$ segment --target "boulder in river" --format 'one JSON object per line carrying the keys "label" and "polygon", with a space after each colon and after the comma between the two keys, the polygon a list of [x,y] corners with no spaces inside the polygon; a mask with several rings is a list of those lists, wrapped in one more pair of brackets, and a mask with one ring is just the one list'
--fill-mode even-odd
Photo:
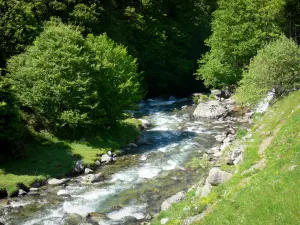
{"label": "boulder in river", "polygon": [[61,185],[67,182],[69,180],[65,178],[64,179],[60,179],[52,178],[53,179],[49,179],[48,182],[49,185]]}
{"label": "boulder in river", "polygon": [[105,154],[101,156],[101,163],[107,163],[105,164],[112,162],[112,157],[107,154]]}
{"label": "boulder in river", "polygon": [[182,191],[172,196],[163,202],[161,206],[161,210],[164,211],[168,210],[168,209],[173,203],[177,203],[181,201],[185,198],[185,193]]}
{"label": "boulder in river", "polygon": [[80,161],[77,161],[74,168],[74,172],[78,173],[82,173],[83,172],[85,167],[84,166],[82,160],[78,160]]}
{"label": "boulder in river", "polygon": [[169,99],[169,101],[177,101],[177,98],[173,97],[175,96],[170,96]]}
{"label": "boulder in river", "polygon": [[66,197],[70,197],[70,195],[68,191],[64,190],[59,190],[57,193],[58,196]]}
{"label": "boulder in river", "polygon": [[207,182],[214,186],[216,186],[223,183],[228,180],[232,177],[232,174],[221,170],[220,168],[214,167],[209,172],[209,176],[207,178]]}
{"label": "boulder in river", "polygon": [[19,189],[18,191],[18,195],[21,196],[26,195],[28,193],[22,189]]}
{"label": "boulder in river", "polygon": [[60,224],[69,225],[82,224],[84,220],[85,219],[78,214],[74,213],[66,213],[63,218]]}
{"label": "boulder in river", "polygon": [[137,148],[139,146],[137,144],[133,143],[129,143],[128,146],[130,148]]}
{"label": "boulder in river", "polygon": [[218,101],[209,101],[207,102],[203,102],[199,104],[193,114],[195,117],[214,118],[226,117],[229,113],[229,109],[224,105]]}
{"label": "boulder in river", "polygon": [[89,174],[85,176],[82,177],[82,183],[93,183],[101,181],[105,180],[104,179],[104,177],[102,173],[97,173],[99,174]]}
{"label": "boulder in river", "polygon": [[100,213],[96,212],[90,212],[92,213],[88,213],[87,217],[86,215],[87,220],[93,223],[95,223],[100,224],[101,221],[106,218],[105,214]]}
{"label": "boulder in river", "polygon": [[147,145],[151,145],[151,144],[148,140],[141,138],[139,138],[136,142],[136,143],[138,146]]}
{"label": "boulder in river", "polygon": [[138,119],[142,124],[142,128],[145,129],[149,128],[151,125],[149,121],[144,119]]}
{"label": "boulder in river", "polygon": [[85,168],[84,172],[85,174],[89,174],[95,172],[91,169],[87,168]]}

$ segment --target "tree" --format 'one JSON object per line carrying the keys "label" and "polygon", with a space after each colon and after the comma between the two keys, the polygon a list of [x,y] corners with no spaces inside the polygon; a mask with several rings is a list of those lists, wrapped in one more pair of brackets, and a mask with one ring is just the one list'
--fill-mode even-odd
{"label": "tree", "polygon": [[18,145],[19,138],[21,133],[21,123],[19,109],[16,103],[15,97],[11,91],[11,87],[5,78],[0,76],[0,156],[10,156],[14,155],[15,156],[19,155],[21,149]]}
{"label": "tree", "polygon": [[51,130],[56,131],[62,128],[86,128],[98,127],[105,124],[109,124],[123,117],[123,111],[126,109],[132,109],[136,101],[140,100],[141,96],[136,63],[134,58],[128,55],[126,49],[122,46],[116,44],[105,35],[101,35],[97,37],[91,36],[84,38],[80,32],[80,28],[70,25],[66,25],[57,20],[52,20],[45,24],[44,31],[37,37],[32,46],[28,47],[24,53],[13,57],[8,62],[8,72],[17,97],[23,109],[28,111],[34,114],[36,119],[40,122],[47,128]]}
{"label": "tree", "polygon": [[203,79],[207,86],[218,87],[223,87],[229,85],[236,85],[238,81],[242,78],[242,70],[249,62],[251,58],[257,54],[257,50],[266,43],[278,37],[281,33],[281,26],[284,16],[283,16],[285,0],[280,0],[220,0],[218,8],[213,14],[212,29],[212,34],[206,42],[208,47],[210,47],[210,52],[206,53],[199,62],[199,68],[196,75],[199,79]]}
{"label": "tree", "polygon": [[259,51],[257,55],[251,61],[248,70],[244,72],[243,77],[240,83],[240,86],[237,90],[235,97],[239,103],[252,106],[258,103],[261,99],[265,97],[266,93],[274,89],[277,98],[291,91],[300,85],[300,48],[294,41],[282,35],[278,40],[267,45]]}

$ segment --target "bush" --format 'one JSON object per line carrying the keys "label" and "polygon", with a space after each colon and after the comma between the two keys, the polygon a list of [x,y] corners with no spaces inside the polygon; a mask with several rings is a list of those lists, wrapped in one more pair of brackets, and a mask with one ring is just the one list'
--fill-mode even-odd
{"label": "bush", "polygon": [[10,85],[8,83],[4,78],[0,76],[0,156],[16,155],[18,153],[17,150],[21,150],[17,144],[19,138],[21,125],[20,121],[20,117],[19,110],[16,104],[13,94],[10,89]]}
{"label": "bush", "polygon": [[141,98],[140,86],[138,79],[137,67],[135,59],[128,55],[126,50],[123,46],[117,45],[105,35],[96,37],[92,36],[85,38],[80,34],[80,28],[73,26],[64,24],[57,20],[53,20],[45,24],[44,30],[34,42],[33,46],[29,47],[24,53],[14,57],[8,61],[8,66],[9,76],[16,92],[16,95],[23,108],[33,113],[37,119],[42,122],[45,127],[55,131],[61,128],[91,128],[91,126],[107,125],[119,119],[123,118],[123,110],[133,108],[135,102]]}
{"label": "bush", "polygon": [[240,104],[254,106],[263,98],[264,98],[267,92],[274,89],[277,98],[287,93],[297,87],[299,87],[300,77],[300,50],[296,43],[284,36],[283,36],[274,42],[267,45],[259,51],[257,55],[251,61],[248,70],[244,72],[243,77],[240,83],[240,86],[237,90],[235,97]]}

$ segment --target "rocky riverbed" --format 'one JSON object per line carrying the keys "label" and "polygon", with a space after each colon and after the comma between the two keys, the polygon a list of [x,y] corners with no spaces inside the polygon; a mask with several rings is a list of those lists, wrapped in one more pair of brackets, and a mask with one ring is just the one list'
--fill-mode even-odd
{"label": "rocky riverbed", "polygon": [[217,162],[219,153],[234,139],[235,132],[238,127],[243,126],[248,122],[247,118],[237,118],[232,115],[233,103],[229,100],[224,100],[220,106],[216,101],[196,108],[189,99],[178,99],[173,98],[168,101],[158,99],[154,100],[150,99],[139,104],[139,110],[131,113],[141,116],[144,129],[139,140],[134,143],[130,143],[122,156],[116,156],[111,153],[101,157],[97,163],[106,165],[90,170],[82,167],[79,162],[77,169],[81,170],[82,174],[73,178],[58,180],[49,180],[48,185],[26,191],[23,196],[7,200],[0,200],[0,217],[6,224],[77,224],[81,223],[90,224],[142,224],[148,221],[161,210],[162,203],[171,196],[186,190],[201,179],[201,174],[184,166],[194,157],[201,157],[204,153],[209,155],[211,161]]}

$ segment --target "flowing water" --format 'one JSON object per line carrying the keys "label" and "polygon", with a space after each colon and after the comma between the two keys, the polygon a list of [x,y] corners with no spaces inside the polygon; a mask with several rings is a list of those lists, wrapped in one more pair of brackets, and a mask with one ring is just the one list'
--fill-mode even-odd
{"label": "flowing water", "polygon": [[217,144],[214,136],[224,131],[228,124],[215,122],[202,119],[195,119],[191,116],[195,106],[190,106],[180,109],[189,102],[177,103],[173,101],[153,100],[141,102],[139,113],[154,126],[142,133],[143,138],[150,140],[153,145],[143,146],[131,153],[118,158],[115,164],[106,166],[98,171],[110,171],[109,175],[104,182],[87,185],[80,184],[75,178],[64,188],[72,197],[65,198],[56,196],[56,192],[63,187],[46,190],[40,197],[25,197],[18,200],[11,211],[12,219],[8,220],[12,224],[23,224],[27,225],[40,224],[61,224],[66,213],[75,213],[85,217],[88,213],[96,212],[103,216],[99,219],[99,224],[139,224],[149,212],[154,214],[159,212],[161,203],[167,198],[182,190],[186,190],[201,179],[201,173],[185,168],[185,164],[194,157],[199,157],[203,152]]}

